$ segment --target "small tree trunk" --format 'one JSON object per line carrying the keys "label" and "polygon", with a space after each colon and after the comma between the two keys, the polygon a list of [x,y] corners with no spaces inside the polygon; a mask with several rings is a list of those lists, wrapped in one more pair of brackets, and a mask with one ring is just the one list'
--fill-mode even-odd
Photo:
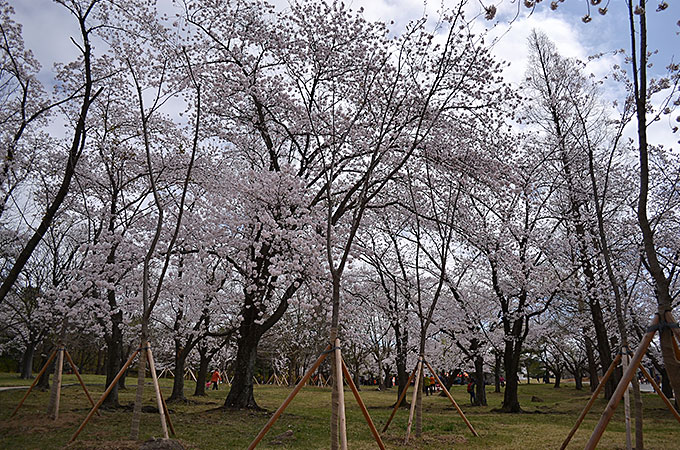
{"label": "small tree trunk", "polygon": [[635,439],[636,443],[635,446],[636,450],[644,450],[643,427],[643,406],[638,378],[637,379],[637,373],[633,375],[632,384],[634,405],[635,425]]}
{"label": "small tree trunk", "polygon": [[421,376],[417,393],[416,397],[415,420],[415,437],[422,437],[422,408],[423,390],[425,386],[423,374],[425,370],[421,371]]}
{"label": "small tree trunk", "polygon": [[55,375],[50,394],[50,398],[47,410],[47,415],[54,420],[58,419],[62,378],[64,356],[64,352],[63,348],[58,350],[57,361],[55,367]]}
{"label": "small tree trunk", "polygon": [[143,350],[139,352],[137,384],[136,394],[132,418],[130,436],[130,440],[138,440],[139,436],[139,432],[143,399],[143,393],[145,380],[146,360],[146,352],[143,347],[146,347],[146,339],[143,337],[141,346]]}
{"label": "small tree trunk", "polygon": [[[331,401],[331,416],[330,427],[331,449],[337,450],[339,445],[339,423],[340,395],[339,390],[343,388],[342,380],[335,376],[338,372],[336,364],[340,363],[333,357],[331,360],[331,370],[333,378]],[[332,271],[332,321],[330,331],[330,343],[333,348],[335,341],[338,337],[340,297],[340,287],[341,275],[336,271]]]}

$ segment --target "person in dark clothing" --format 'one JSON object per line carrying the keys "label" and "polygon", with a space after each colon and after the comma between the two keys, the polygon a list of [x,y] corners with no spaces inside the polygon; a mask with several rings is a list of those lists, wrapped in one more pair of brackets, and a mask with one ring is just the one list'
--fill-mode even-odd
{"label": "person in dark clothing", "polygon": [[470,381],[467,386],[467,392],[469,393],[470,397],[470,401],[472,405],[474,405],[476,401],[475,387],[476,385],[474,379],[470,379]]}

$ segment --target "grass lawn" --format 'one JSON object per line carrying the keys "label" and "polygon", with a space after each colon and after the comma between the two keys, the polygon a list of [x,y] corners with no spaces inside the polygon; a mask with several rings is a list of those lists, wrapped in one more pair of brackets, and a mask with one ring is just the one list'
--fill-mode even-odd
{"label": "grass lawn", "polygon": [[[501,414],[490,411],[500,406],[503,397],[488,386],[488,407],[470,407],[464,386],[455,386],[452,393],[479,434],[478,438],[473,437],[448,400],[438,396],[424,397],[423,434],[421,438],[412,437],[407,447],[403,444],[408,418],[408,410],[400,410],[383,438],[387,448],[458,449],[558,449],[590,396],[588,391],[578,392],[568,383],[558,390],[543,384],[521,384],[520,389],[520,403],[526,412],[522,414]],[[245,449],[292,389],[273,386],[256,386],[255,395],[259,405],[270,412],[228,411],[220,409],[228,390],[223,387],[201,398],[191,397],[188,404],[170,404],[171,416],[179,437],[188,449]],[[56,421],[49,420],[45,414],[49,392],[33,391],[16,417],[10,419],[10,414],[25,393],[26,389],[0,391],[0,449],[62,449],[89,411],[89,404],[74,375],[64,375],[64,384],[77,383],[62,390],[60,418]],[[330,388],[305,387],[257,448],[295,448],[306,449],[329,448]],[[139,444],[127,440],[132,412],[121,409],[117,411],[102,411],[102,417],[95,416],[70,448],[89,449],[138,448]],[[655,394],[643,394],[645,427],[645,444],[647,449],[680,449],[680,425]],[[377,448],[375,443],[351,392],[346,388],[347,428],[349,447],[353,449]],[[361,394],[377,427],[381,430],[391,411],[390,405],[396,400],[396,389],[382,392],[366,387]],[[625,448],[625,430],[621,404],[597,448],[616,449]],[[605,400],[599,399],[573,439],[569,448],[583,448],[605,405]],[[144,413],[142,419],[141,436],[143,440],[162,435],[158,414]],[[85,375],[85,380],[95,400],[103,391],[104,376]],[[31,384],[14,374],[0,373],[0,386],[14,386]],[[127,390],[120,394],[121,404],[133,403],[135,377],[129,377]],[[155,405],[152,386],[148,385],[144,396],[146,405]],[[166,398],[170,395],[172,379],[162,379],[161,384]],[[195,385],[187,380],[186,393],[191,394]],[[292,429],[292,436],[274,438]],[[543,402],[531,402],[532,395],[541,398]]]}

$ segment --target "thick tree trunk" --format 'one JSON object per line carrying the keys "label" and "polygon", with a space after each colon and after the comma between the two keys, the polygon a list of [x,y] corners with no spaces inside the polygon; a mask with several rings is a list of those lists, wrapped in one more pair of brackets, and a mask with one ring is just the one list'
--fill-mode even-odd
{"label": "thick tree trunk", "polygon": [[673,390],[666,370],[664,369],[658,371],[661,373],[661,387],[662,391],[667,398],[672,398],[673,396]]}
{"label": "thick tree trunk", "polygon": [[[122,332],[120,327],[122,323],[122,312],[119,311],[111,317],[111,333],[107,340],[106,371],[106,379],[105,388],[107,388],[116,377],[122,366]],[[120,406],[118,395],[120,386],[124,385],[124,381],[120,381],[114,387],[103,403],[103,407],[116,408]],[[111,292],[109,295],[109,303],[111,300]],[[122,376],[120,380],[125,380]]]}
{"label": "thick tree trunk", "polygon": [[100,349],[100,350],[97,351],[97,357],[95,365],[95,369],[94,373],[98,375],[102,375],[106,373],[104,373],[105,364],[105,360],[104,351]]}
{"label": "thick tree trunk", "polygon": [[504,358],[506,385],[504,392],[504,399],[501,409],[503,412],[514,413],[522,412],[518,398],[518,384],[519,362],[519,344],[516,348],[512,341],[506,341],[505,346]]}
{"label": "thick tree trunk", "polygon": [[577,368],[574,375],[575,377],[575,389],[579,391],[583,389],[583,372],[581,368],[579,368],[581,367]]}
{"label": "thick tree trunk", "polygon": [[200,354],[199,369],[197,375],[196,387],[193,396],[205,396],[205,386],[207,381],[207,377],[210,360],[209,353],[207,349],[203,349],[199,347],[199,356]]}
{"label": "thick tree trunk", "polygon": [[[36,385],[37,388],[43,391],[47,391],[50,387],[49,378],[54,369],[55,362],[54,360],[50,363],[50,367],[46,369]],[[47,361],[48,357],[43,355],[41,358],[41,367],[43,367]]]}
{"label": "thick tree trunk", "polygon": [[390,366],[386,365],[385,364],[382,368],[384,372],[383,378],[382,376],[381,378],[380,389],[383,390],[392,387],[390,372]]}
{"label": "thick tree trunk", "polygon": [[184,394],[184,374],[186,359],[188,352],[183,351],[178,345],[176,345],[174,370],[175,376],[173,380],[173,389],[171,395],[167,401],[170,402],[186,402],[186,398]]}
{"label": "thick tree trunk", "polygon": [[29,379],[33,378],[32,370],[33,366],[33,361],[35,349],[35,343],[30,341],[23,353],[22,358],[20,371],[22,379]]}
{"label": "thick tree trunk", "polygon": [[495,353],[494,376],[494,382],[495,386],[494,393],[501,393],[501,387],[500,378],[501,372],[502,354],[498,352]]}
{"label": "thick tree trunk", "polygon": [[485,384],[485,378],[483,370],[484,364],[483,357],[478,355],[475,359],[476,383],[476,400],[474,404],[476,406],[487,406],[487,402]]}
{"label": "thick tree trunk", "polygon": [[254,398],[253,391],[253,385],[254,369],[257,352],[257,348],[259,341],[259,335],[254,334],[243,336],[239,338],[238,343],[237,354],[234,369],[235,373],[231,388],[223,406],[229,408],[261,409],[257,404]]}
{"label": "thick tree trunk", "polygon": [[599,384],[599,377],[593,347],[589,337],[585,336],[585,341],[586,353],[588,364],[588,368],[590,387],[590,392],[594,392]]}
{"label": "thick tree trunk", "polygon": [[[611,365],[612,359],[611,355],[612,353],[601,308],[600,303],[596,299],[589,303],[591,310],[596,337],[597,348],[600,358],[601,364],[604,370]],[[608,381],[604,389],[605,397],[607,399],[611,398],[620,378],[620,371],[614,371]]]}
{"label": "thick tree trunk", "polygon": [[554,388],[560,388],[561,386],[562,371],[554,371],[555,379]]}

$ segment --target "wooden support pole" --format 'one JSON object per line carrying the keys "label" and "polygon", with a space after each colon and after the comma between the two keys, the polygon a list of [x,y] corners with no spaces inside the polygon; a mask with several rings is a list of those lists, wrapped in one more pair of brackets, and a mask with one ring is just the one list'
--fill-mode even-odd
{"label": "wooden support pole", "polygon": [[165,413],[165,410],[156,373],[154,361],[150,345],[147,341],[146,345],[147,359],[149,366],[154,387],[156,395],[157,405],[159,412],[161,424],[163,435],[165,439],[169,439],[168,431]]}
{"label": "wooden support pole", "polygon": [[560,450],[564,450],[580,426],[586,415],[587,415],[598,396],[603,389],[608,380],[619,363],[621,359],[621,354],[619,353],[612,362],[604,375],[602,380],[598,383],[596,390],[592,394],[590,399],[581,413],[575,424],[572,428],[569,434],[561,446]]}
{"label": "wooden support pole", "polygon": [[340,348],[340,340],[336,337],[334,354],[336,370],[335,377],[335,383],[337,384],[338,394],[338,425],[340,437],[340,446],[341,450],[347,450],[346,418],[345,409],[344,394],[342,370],[342,360]]}
{"label": "wooden support pole", "polygon": [[329,354],[330,345],[328,345],[311,368],[307,371],[303,377],[283,403],[272,416],[248,447],[248,450],[253,450],[266,434],[300,390]]}
{"label": "wooden support pole", "polygon": [[26,393],[17,406],[13,412],[10,417],[11,419],[16,414],[41,377],[47,369],[57,354],[58,348],[55,348],[49,357],[47,361],[43,366]]}
{"label": "wooden support pole", "polygon": [[418,359],[417,367],[417,371],[412,399],[412,402],[409,414],[409,417],[404,444],[408,444],[409,439],[415,410],[420,380],[422,377],[422,355]]}
{"label": "wooden support pole", "polygon": [[673,406],[667,397],[663,393],[661,389],[656,382],[641,364],[639,368],[643,374],[652,385],[654,389],[661,398],[678,422],[680,422],[680,415],[676,409]]}
{"label": "wooden support pole", "polygon": [[165,412],[165,416],[167,420],[168,425],[170,429],[171,434],[176,437],[176,433],[174,427],[174,426],[171,420],[168,407],[164,398],[161,391],[160,393],[163,406]]}
{"label": "wooden support pole", "polygon": [[121,369],[109,386],[89,413],[83,422],[73,435],[69,441],[69,444],[73,442],[84,428],[87,424],[91,418],[101,405],[113,389],[116,384],[130,365],[134,359],[141,350],[142,348],[135,350]]}
{"label": "wooden support pole", "polygon": [[440,385],[449,399],[452,403],[460,416],[464,421],[474,436],[477,437],[479,436],[463,412],[446,387],[441,381],[436,372],[428,362],[425,359],[424,361],[428,368],[434,375],[437,381]]}
{"label": "wooden support pole", "polygon": [[53,386],[51,392],[47,413],[49,417],[56,421],[59,415],[60,397],[62,384],[63,372],[64,352],[65,348],[63,344],[59,344],[58,349],[56,366],[55,367],[55,378],[53,381]]}
{"label": "wooden support pole", "polygon": [[[617,387],[585,447],[585,450],[594,450],[612,417],[617,406],[635,373],[657,330],[653,330],[646,333],[643,337],[629,365],[625,371]],[[651,328],[659,324],[659,315],[657,314],[651,324]]]}
{"label": "wooden support pole", "polygon": [[[630,408],[630,383],[623,392],[624,408],[624,420],[626,435],[626,450],[633,450],[632,439],[631,421]],[[622,349],[622,366],[624,373],[630,364],[630,357],[628,353],[629,349],[626,347]]]}
{"label": "wooden support pole", "polygon": [[[89,401],[92,406],[94,406],[94,402],[81,377],[77,367],[73,361],[68,351],[65,349],[65,355],[75,374]],[[97,411],[97,414],[100,415],[99,411]]]}
{"label": "wooden support pole", "polygon": [[388,420],[383,428],[381,432],[384,433],[387,429],[394,417],[397,411],[404,399],[406,395],[409,386],[418,368],[418,364],[416,364],[406,383],[406,384]]}
{"label": "wooden support pole", "polygon": [[349,386],[352,391],[357,402],[372,433],[378,445],[381,450],[385,450],[385,447],[375,426],[363,402],[348,370],[343,359],[342,362],[342,370],[346,380]]}

